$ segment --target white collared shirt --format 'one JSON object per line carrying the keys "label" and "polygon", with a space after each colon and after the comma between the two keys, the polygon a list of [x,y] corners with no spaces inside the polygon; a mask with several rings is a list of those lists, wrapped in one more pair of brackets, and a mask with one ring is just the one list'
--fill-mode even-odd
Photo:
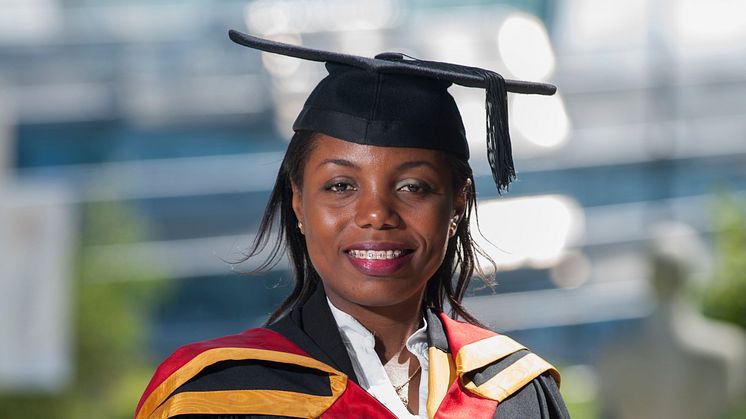
{"label": "white collared shirt", "polygon": [[350,358],[360,386],[378,400],[399,418],[427,418],[428,376],[428,365],[427,322],[423,316],[423,326],[414,332],[408,339],[406,343],[407,350],[418,358],[421,368],[419,388],[419,415],[414,415],[410,413],[397,394],[375,350],[375,342],[374,335],[353,317],[335,307],[327,297],[328,303]]}

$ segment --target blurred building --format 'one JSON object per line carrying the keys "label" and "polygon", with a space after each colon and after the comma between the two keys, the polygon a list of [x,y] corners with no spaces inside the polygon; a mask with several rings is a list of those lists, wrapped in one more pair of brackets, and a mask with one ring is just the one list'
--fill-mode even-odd
{"label": "blurred building", "polygon": [[[324,74],[323,65],[264,55],[235,45],[226,38],[228,27],[283,41],[365,55],[397,50],[420,58],[493,68],[508,77],[550,81],[560,86],[557,97],[511,97],[511,126],[519,178],[505,197],[497,197],[480,144],[475,144],[472,160],[479,194],[481,230],[495,247],[485,244],[500,266],[495,291],[477,285],[467,305],[495,329],[507,332],[559,364],[591,364],[600,345],[633,328],[651,312],[653,301],[646,283],[649,228],[663,219],[688,223],[706,237],[711,231],[708,209],[714,189],[746,190],[746,10],[740,1],[658,0],[654,1],[568,0],[458,1],[386,0],[168,1],[0,0],[0,188],[15,200],[30,184],[57,188],[52,201],[75,214],[90,202],[118,202],[141,213],[150,229],[147,241],[124,244],[102,240],[89,250],[106,263],[159,264],[171,276],[176,288],[153,317],[152,349],[158,358],[186,342],[258,326],[288,290],[289,275],[283,264],[263,277],[239,277],[224,260],[238,261],[253,237],[295,117],[307,93]],[[471,139],[480,143],[484,137],[482,93],[454,87]],[[0,266],[1,285],[23,281]],[[2,229],[0,250],[16,244]],[[250,270],[251,263],[237,265],[238,270]]]}

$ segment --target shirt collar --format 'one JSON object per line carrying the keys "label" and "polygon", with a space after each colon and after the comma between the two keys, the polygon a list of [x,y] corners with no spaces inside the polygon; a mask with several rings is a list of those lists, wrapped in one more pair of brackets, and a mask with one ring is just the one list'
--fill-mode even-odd
{"label": "shirt collar", "polygon": [[[375,345],[375,339],[373,333],[364,326],[352,316],[336,307],[327,297],[327,302],[330,308],[331,312],[344,339],[353,344],[351,348],[355,349],[355,345],[363,345],[370,349],[374,349]],[[409,351],[420,359],[426,355],[427,351],[427,320],[423,315],[422,320],[422,326],[410,335],[406,342],[406,346]]]}

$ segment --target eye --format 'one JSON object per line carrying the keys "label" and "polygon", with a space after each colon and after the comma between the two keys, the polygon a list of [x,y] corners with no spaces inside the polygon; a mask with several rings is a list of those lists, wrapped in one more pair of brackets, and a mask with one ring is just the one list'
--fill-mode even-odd
{"label": "eye", "polygon": [[417,181],[409,181],[409,180],[400,183],[397,187],[397,190],[412,193],[418,193],[422,194],[432,192],[432,188],[425,183]]}
{"label": "eye", "polygon": [[339,193],[351,191],[355,191],[355,187],[351,183],[342,181],[337,181],[326,184],[324,189],[327,191]]}

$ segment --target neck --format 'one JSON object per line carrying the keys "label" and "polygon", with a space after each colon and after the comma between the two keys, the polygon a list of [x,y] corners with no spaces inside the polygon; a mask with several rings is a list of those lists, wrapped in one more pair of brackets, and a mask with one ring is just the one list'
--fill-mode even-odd
{"label": "neck", "polygon": [[405,349],[406,340],[420,327],[422,315],[418,305],[417,310],[405,319],[395,320],[391,317],[383,316],[373,316],[367,321],[363,321],[359,320],[365,327],[374,332],[376,345],[375,348],[378,355],[382,362],[386,363],[394,357],[399,357],[398,362],[402,363],[406,361],[410,354]]}
{"label": "neck", "polygon": [[375,350],[384,364],[393,357],[399,355],[404,358],[409,352],[402,350],[407,340],[421,325],[422,314],[421,305],[422,297],[418,296],[412,301],[408,300],[391,306],[375,307],[357,305],[349,302],[341,301],[329,294],[329,298],[335,306],[353,317],[375,335]]}

